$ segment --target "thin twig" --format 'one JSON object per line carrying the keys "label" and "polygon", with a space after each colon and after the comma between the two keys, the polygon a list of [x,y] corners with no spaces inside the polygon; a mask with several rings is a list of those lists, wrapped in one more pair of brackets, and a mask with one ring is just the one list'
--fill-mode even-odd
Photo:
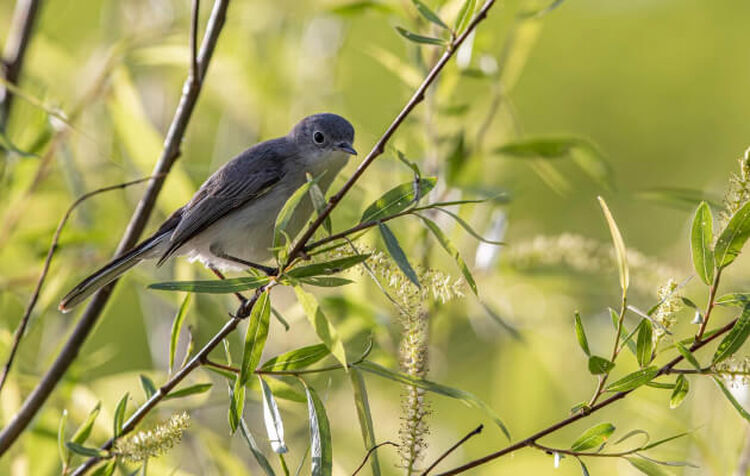
{"label": "thin twig", "polygon": [[[627,300],[626,293],[623,289],[620,312],[618,316],[617,326],[615,336],[610,362],[614,363],[619,352],[620,336],[621,338],[622,333],[624,318],[627,309]],[[593,406],[604,391],[604,387],[609,375],[609,371],[598,377],[598,385],[592,397],[587,405],[590,407]]]}
{"label": "thin twig", "polygon": [[[52,392],[68,368],[75,359],[80,349],[98,320],[114,288],[116,280],[95,293],[74,330],[50,368],[0,434],[0,456],[4,454],[28,425]],[[142,233],[152,212],[166,176],[179,156],[181,143],[201,89],[198,83],[188,78],[183,89],[183,93],[166,137],[165,146],[154,170],[154,176],[136,209],[115,253],[117,257],[134,246]],[[225,21],[229,0],[216,0],[206,30],[198,58],[200,76],[204,77]]]}
{"label": "thin twig", "polygon": [[75,208],[89,198],[101,193],[125,188],[129,186],[142,183],[153,178],[152,176],[132,181],[101,188],[85,194],[81,196],[72,203],[61,219],[55,232],[40,274],[30,300],[22,318],[14,334],[12,346],[1,376],[0,377],[0,393],[11,369],[18,346],[27,326],[28,322],[37,302],[42,287],[48,273],[53,256],[58,247],[59,238],[64,227]]}
{"label": "thin twig", "polygon": [[[521,449],[532,446],[540,439],[588,416],[622,399],[636,389],[618,392],[593,406],[586,411],[577,413],[553,424],[524,439],[497,451],[440,474],[439,476],[446,476],[459,474]],[[738,320],[734,319],[707,338],[699,342],[695,342],[690,348],[691,352],[699,349],[730,330]],[[682,355],[678,355],[664,366],[660,368],[655,378],[661,375],[669,374],[673,368],[684,359]]]}
{"label": "thin twig", "polygon": [[432,470],[445,458],[461,445],[474,436],[479,434],[483,429],[483,425],[480,424],[479,426],[467,434],[463,438],[453,445],[436,459],[422,474],[422,476],[425,476]]}
{"label": "thin twig", "polygon": [[716,272],[714,279],[710,287],[708,300],[703,318],[698,332],[694,341],[698,342],[702,339],[710,316],[715,305],[715,300],[719,286],[722,268],[718,268]]}
{"label": "thin twig", "polygon": [[[0,72],[7,82],[17,85],[21,72],[25,57],[40,8],[41,0],[17,0],[14,11],[0,64],[2,70]],[[0,84],[0,131],[6,130],[13,103],[13,93],[7,88]]]}
{"label": "thin twig", "polygon": [[400,446],[396,443],[391,441],[386,441],[376,445],[369,449],[364,458],[360,464],[355,470],[352,474],[352,476],[356,476],[361,469],[365,466],[368,460],[373,453],[375,451],[379,448],[386,445],[391,445],[395,447]]}
{"label": "thin twig", "polygon": [[629,450],[620,452],[612,453],[588,452],[582,452],[565,449],[554,448],[546,446],[533,442],[529,446],[539,449],[549,454],[557,453],[577,457],[601,457],[605,458],[609,457],[614,458],[628,456],[642,450],[642,448],[636,448]]}

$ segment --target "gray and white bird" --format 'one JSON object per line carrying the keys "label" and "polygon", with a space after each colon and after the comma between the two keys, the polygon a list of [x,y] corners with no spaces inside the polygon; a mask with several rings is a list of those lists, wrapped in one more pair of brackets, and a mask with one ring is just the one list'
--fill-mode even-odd
{"label": "gray and white bird", "polygon": [[[157,259],[157,267],[173,256],[186,256],[192,261],[198,260],[208,267],[219,270],[259,267],[272,258],[274,225],[277,215],[290,196],[307,181],[306,173],[319,178],[317,182],[324,194],[351,155],[357,155],[353,147],[354,128],[345,118],[334,114],[323,113],[305,117],[285,136],[256,144],[228,162],[207,179],[188,203],[174,212],[151,236],[120,257],[114,259],[74,287],[61,301],[58,309],[67,312],[98,290],[144,260]],[[310,198],[306,196],[293,215],[286,229],[289,236],[295,236],[307,222],[313,210]]]}

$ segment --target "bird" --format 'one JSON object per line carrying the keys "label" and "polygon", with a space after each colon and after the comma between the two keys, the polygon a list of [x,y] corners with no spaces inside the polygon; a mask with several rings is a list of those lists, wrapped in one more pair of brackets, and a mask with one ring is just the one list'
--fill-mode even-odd
{"label": "bird", "polygon": [[[144,260],[157,260],[157,266],[176,256],[186,256],[191,262],[196,260],[215,272],[253,268],[269,272],[272,268],[262,265],[272,258],[274,225],[279,212],[292,194],[312,176],[324,194],[350,157],[358,154],[354,148],[354,127],[344,117],[331,113],[320,113],[305,117],[295,125],[287,135],[255,144],[224,164],[205,181],[187,204],[174,211],[153,234],[122,255],[115,258],[84,279],[65,295],[59,305],[59,311],[68,312],[102,287],[110,283]],[[296,208],[285,230],[290,237],[296,236],[312,214],[313,204],[309,197],[305,197]]]}

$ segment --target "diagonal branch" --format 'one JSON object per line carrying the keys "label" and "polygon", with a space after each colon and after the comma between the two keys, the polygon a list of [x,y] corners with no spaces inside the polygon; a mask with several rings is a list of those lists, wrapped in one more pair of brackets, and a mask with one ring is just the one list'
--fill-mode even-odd
{"label": "diagonal branch", "polygon": [[[439,474],[439,476],[446,476],[459,474],[521,449],[535,446],[538,440],[585,417],[622,399],[636,389],[618,392],[606,399],[601,401],[593,406],[587,411],[574,414],[524,439],[495,452],[460,466]],[[738,320],[734,319],[710,336],[702,340],[694,342],[690,348],[691,352],[697,350],[732,329]],[[685,358],[681,354],[660,368],[658,373],[654,378],[671,373],[673,368]]]}
{"label": "diagonal branch", "polygon": [[[41,0],[17,0],[15,7],[2,58],[1,57],[2,75],[7,82],[15,85],[19,80],[26,53],[41,4]],[[6,87],[0,84],[0,131],[5,130],[11,111],[13,99],[13,93]]]}
{"label": "diagonal branch", "polygon": [[[120,255],[136,244],[152,212],[166,176],[179,156],[181,142],[198,98],[205,75],[225,20],[229,0],[216,0],[210,17],[197,60],[199,77],[188,76],[183,88],[183,93],[166,137],[164,149],[156,164],[152,178],[128,225],[115,254]],[[98,320],[115,286],[116,281],[99,290],[93,297],[60,353],[50,368],[23,404],[20,410],[8,423],[0,434],[0,455],[4,454],[28,425],[52,392],[76,357],[79,350]]]}

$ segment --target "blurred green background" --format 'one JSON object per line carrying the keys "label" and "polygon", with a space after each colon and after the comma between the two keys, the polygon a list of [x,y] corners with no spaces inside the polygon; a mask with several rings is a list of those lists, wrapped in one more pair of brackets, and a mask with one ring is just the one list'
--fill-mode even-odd
{"label": "blurred green background", "polygon": [[[475,271],[481,299],[522,335],[519,340],[489,316],[472,295],[437,308],[431,316],[430,379],[470,391],[491,405],[519,439],[560,419],[596,387],[573,333],[573,310],[580,310],[596,352],[605,353],[612,339],[607,307],[620,304],[615,268],[589,270],[519,258],[538,235],[577,234],[608,244],[609,236],[595,197],[605,195],[629,247],[645,254],[631,302],[644,310],[656,303],[657,277],[684,280],[691,272],[687,230],[693,204],[678,203],[665,189],[686,188],[719,199],[748,142],[750,47],[744,37],[750,6],[747,2],[569,0],[539,20],[518,20],[519,13],[540,4],[502,1],[479,28],[471,49],[449,65],[428,105],[422,104],[333,217],[338,228],[356,221],[365,205],[395,184],[410,180],[410,171],[396,159],[396,148],[442,180],[436,194],[468,198],[507,192],[512,201],[463,207],[460,214],[485,236],[507,224],[507,246],[495,251],[489,264],[475,263],[478,243],[450,221],[440,221]],[[188,68],[189,1],[60,0],[45,2],[20,83],[24,93],[69,116],[72,128],[18,97],[7,135],[17,148],[37,155],[5,154],[0,171],[0,307],[3,356],[32,290],[58,220],[75,197],[90,190],[148,175],[159,152]],[[330,110],[345,116],[355,125],[361,158],[403,105],[434,55],[429,47],[418,51],[395,32],[395,24],[425,32],[409,1],[371,2],[234,0],[183,147],[183,154],[160,196],[152,227],[188,198],[210,172],[254,142],[281,135],[305,114]],[[158,270],[148,263],[122,280],[99,325],[62,384],[11,452],[0,461],[0,474],[58,474],[56,431],[63,408],[77,425],[100,399],[103,407],[92,440],[101,444],[109,435],[114,406],[125,390],[142,403],[138,374],[147,373],[158,383],[166,377],[169,328],[182,296],[145,289],[151,282],[210,276],[198,266],[181,260]],[[2,422],[9,419],[57,353],[76,317],[55,311],[61,294],[110,257],[144,187],[137,186],[97,197],[81,207],[67,227],[12,376],[0,399]],[[586,427],[605,420],[616,424],[620,436],[637,427],[650,431],[654,439],[693,429],[694,433],[655,452],[662,460],[688,460],[701,468],[668,468],[676,474],[733,474],[744,446],[746,426],[709,380],[694,379],[687,401],[677,410],[668,409],[669,391],[647,388],[544,441],[564,448]],[[202,369],[189,382],[215,381],[210,394],[161,405],[144,428],[185,407],[194,420],[181,445],[149,464],[153,474],[260,474],[243,440],[227,435],[225,382]],[[363,275],[349,273],[359,282],[337,291],[314,290],[347,339],[348,355],[358,355],[370,333],[375,341],[374,358],[396,369],[399,326],[392,306]],[[567,158],[542,162],[501,156],[491,151],[516,137],[579,136],[595,143],[611,169],[612,187],[592,179]],[[350,474],[364,455],[348,378],[336,372],[311,379],[326,402],[334,439],[334,474]],[[485,418],[483,413],[432,394],[427,463]],[[293,327],[287,332],[273,320],[265,357],[317,341],[290,291],[274,292],[274,302]],[[476,470],[474,474],[580,474],[577,463],[566,458],[555,471],[551,456],[527,449]],[[378,442],[398,438],[400,388],[397,384],[367,376]],[[187,318],[198,346],[214,334],[235,304],[226,296],[199,296]],[[459,277],[454,263],[422,237],[420,224],[407,218],[392,225],[409,256],[432,255],[431,265]],[[280,401],[291,451],[286,461],[295,469],[307,445],[307,416],[304,404]],[[446,469],[505,446],[503,434],[489,426],[439,466]],[[245,417],[268,456],[258,392],[249,392]],[[624,461],[603,459],[588,462],[592,474],[631,474],[636,471]],[[447,166],[459,133],[471,151],[446,187]],[[504,93],[479,150],[475,139],[498,87]],[[727,288],[748,284],[748,259],[742,256],[727,277]],[[399,474],[397,452],[385,446],[379,453],[385,474]],[[453,19],[460,1],[429,1],[446,19]],[[8,29],[14,1],[0,2],[0,32]],[[705,289],[694,278],[684,293],[704,304]],[[690,336],[690,312],[681,314],[678,330]],[[230,339],[236,360],[241,354],[241,332]],[[498,63],[504,68],[500,78],[484,74]],[[362,242],[384,249],[372,232]],[[203,1],[201,24],[208,18],[211,2]],[[350,175],[357,163],[351,163],[341,176]],[[744,386],[736,393],[748,404]]]}

